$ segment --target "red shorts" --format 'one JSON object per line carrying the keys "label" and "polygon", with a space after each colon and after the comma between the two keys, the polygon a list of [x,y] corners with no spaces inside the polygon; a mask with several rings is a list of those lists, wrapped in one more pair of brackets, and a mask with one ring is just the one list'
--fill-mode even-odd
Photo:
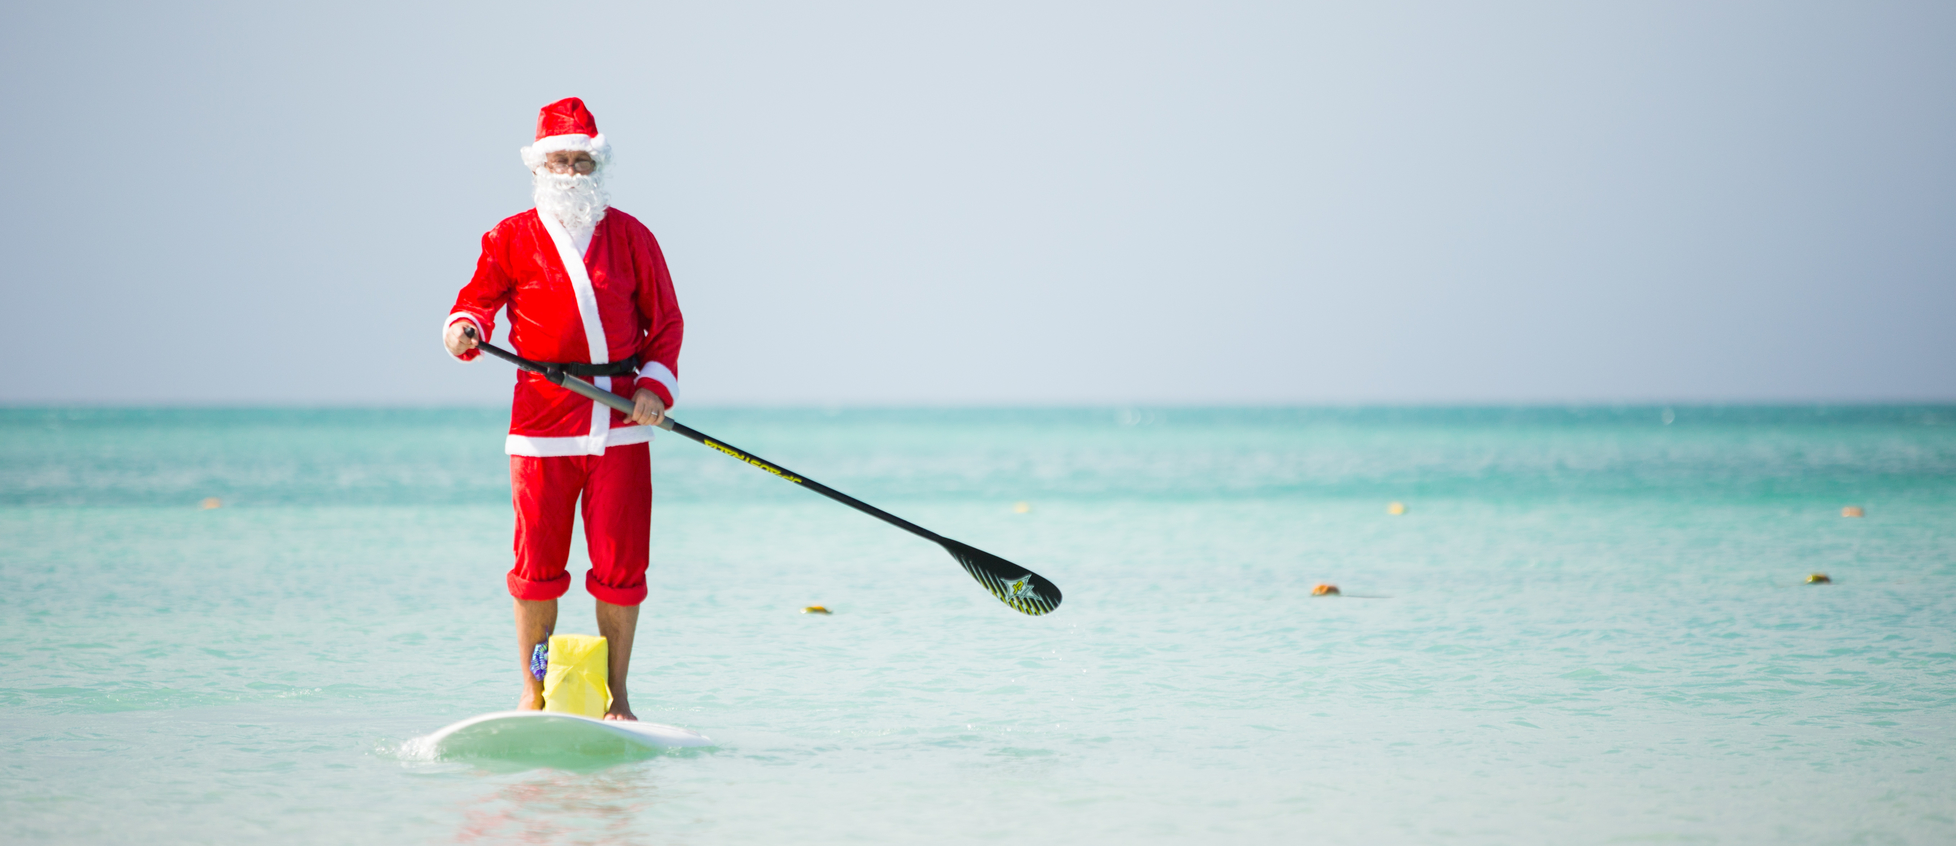
{"label": "red shorts", "polygon": [[609,447],[602,456],[546,457],[510,456],[512,496],[516,517],[514,566],[506,576],[510,595],[523,600],[555,600],[568,590],[570,577],[565,571],[572,537],[574,512],[580,498],[591,568],[586,577],[586,590],[596,599],[616,605],[634,606],[643,602],[648,592],[644,577],[647,569],[652,498],[648,443]]}

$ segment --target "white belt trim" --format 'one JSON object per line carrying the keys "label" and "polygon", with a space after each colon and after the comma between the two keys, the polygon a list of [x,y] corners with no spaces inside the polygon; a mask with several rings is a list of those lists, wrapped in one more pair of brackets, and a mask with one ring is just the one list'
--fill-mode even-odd
{"label": "white belt trim", "polygon": [[648,361],[643,365],[638,374],[638,378],[648,378],[659,383],[665,387],[671,396],[674,405],[678,405],[680,393],[676,375],[665,365],[656,361]]}
{"label": "white belt trim", "polygon": [[[594,290],[582,257],[568,232],[554,216],[539,209],[535,212],[556,246],[560,261],[571,282],[585,333],[592,365],[609,363],[608,345],[604,332]],[[610,422],[610,408],[592,401],[590,435],[586,438],[587,444],[584,454],[601,455],[604,450]],[[611,390],[611,377],[599,377],[603,382],[596,385],[601,389]]]}
{"label": "white belt trim", "polygon": [[[559,457],[603,454],[589,450],[590,438],[583,436],[549,437],[525,436],[512,434],[507,436],[505,450],[507,454],[534,457]],[[605,446],[612,447],[651,442],[654,435],[654,427],[638,425],[610,429],[604,438]]]}

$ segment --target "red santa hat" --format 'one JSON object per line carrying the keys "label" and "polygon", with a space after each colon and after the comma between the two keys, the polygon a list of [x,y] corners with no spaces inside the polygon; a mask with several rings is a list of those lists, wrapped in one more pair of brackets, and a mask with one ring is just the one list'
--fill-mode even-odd
{"label": "red santa hat", "polygon": [[572,97],[560,100],[545,106],[540,111],[534,143],[521,149],[522,158],[526,166],[533,171],[544,164],[547,154],[560,151],[581,151],[589,153],[601,169],[609,163],[610,148],[604,135],[598,131],[595,119],[581,99]]}

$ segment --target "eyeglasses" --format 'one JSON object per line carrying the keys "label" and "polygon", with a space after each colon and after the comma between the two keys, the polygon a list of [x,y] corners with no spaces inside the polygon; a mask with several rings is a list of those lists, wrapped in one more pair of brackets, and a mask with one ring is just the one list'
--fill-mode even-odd
{"label": "eyeglasses", "polygon": [[545,161],[545,167],[549,170],[556,173],[575,173],[587,175],[595,171],[597,164],[587,153],[579,152],[552,153]]}

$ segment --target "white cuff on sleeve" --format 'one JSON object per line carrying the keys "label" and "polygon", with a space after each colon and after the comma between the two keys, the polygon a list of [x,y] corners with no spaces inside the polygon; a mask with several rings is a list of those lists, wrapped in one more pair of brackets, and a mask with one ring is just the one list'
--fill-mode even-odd
{"label": "white cuff on sleeve", "polygon": [[662,384],[671,396],[674,405],[678,405],[680,393],[676,375],[665,365],[656,361],[648,361],[641,368],[638,374],[638,378],[647,378]]}

